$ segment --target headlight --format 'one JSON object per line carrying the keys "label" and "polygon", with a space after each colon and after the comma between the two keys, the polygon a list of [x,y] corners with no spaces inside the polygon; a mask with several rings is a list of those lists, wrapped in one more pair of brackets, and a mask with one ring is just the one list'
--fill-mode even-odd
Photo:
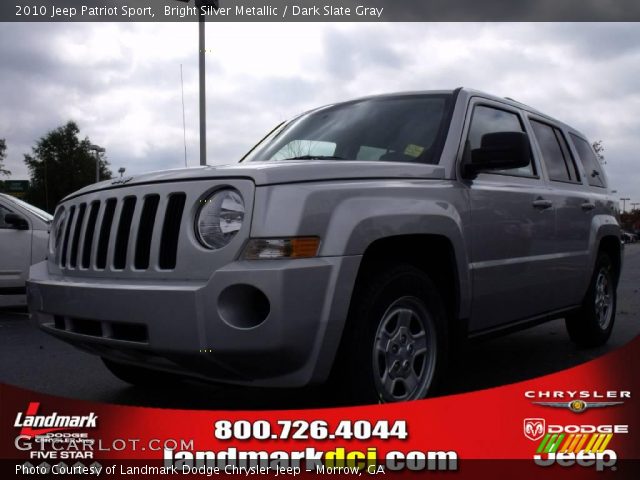
{"label": "headlight", "polygon": [[202,201],[202,205],[197,215],[195,228],[199,241],[206,247],[212,249],[220,249],[226,245],[231,241],[241,228],[244,220],[245,208],[242,197],[238,191],[234,189],[226,189],[218,191],[210,197]]}
{"label": "headlight", "polygon": [[66,211],[64,207],[60,207],[56,212],[50,228],[49,240],[48,247],[50,255],[54,255],[58,249],[63,235],[63,225],[66,219]]}

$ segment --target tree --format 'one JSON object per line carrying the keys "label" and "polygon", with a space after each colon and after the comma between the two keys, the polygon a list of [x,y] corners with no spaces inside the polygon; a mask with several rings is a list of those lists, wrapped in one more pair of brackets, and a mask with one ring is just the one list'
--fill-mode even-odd
{"label": "tree", "polygon": [[593,147],[597,156],[599,161],[604,164],[606,164],[604,154],[604,150],[603,142],[602,140],[598,140],[593,143]]}
{"label": "tree", "polygon": [[[39,140],[33,148],[31,155],[25,154],[24,159],[30,173],[30,188],[27,194],[27,201],[48,211],[52,212],[59,201],[69,194],[85,186],[95,182],[96,174],[96,155],[90,150],[91,142],[86,136],[83,141],[79,137],[79,128],[75,122],[70,122],[49,132]],[[100,180],[112,178],[112,173],[109,169],[104,153],[99,155]]]}
{"label": "tree", "polygon": [[5,160],[6,156],[6,144],[5,139],[0,139],[0,176],[4,175],[8,177],[11,173],[10,171],[5,169],[4,166],[3,161]]}

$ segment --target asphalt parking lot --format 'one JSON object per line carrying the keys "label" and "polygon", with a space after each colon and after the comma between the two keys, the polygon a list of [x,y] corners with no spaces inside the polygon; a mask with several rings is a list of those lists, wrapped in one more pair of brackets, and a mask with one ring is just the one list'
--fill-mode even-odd
{"label": "asphalt parking lot", "polygon": [[[292,390],[275,390],[212,386],[189,382],[159,385],[157,389],[143,389],[130,386],[113,377],[98,358],[80,351],[37,330],[30,322],[25,311],[0,310],[0,382],[64,397],[120,404],[177,408],[216,409],[265,409],[306,408],[335,405],[334,395],[329,389],[320,387]],[[624,269],[618,292],[618,310],[613,334],[608,344],[600,348],[580,351],[569,341],[562,319],[511,335],[471,345],[457,355],[448,375],[443,394],[458,393],[511,383],[551,373],[588,361],[625,344],[640,333],[640,243],[626,247]]]}

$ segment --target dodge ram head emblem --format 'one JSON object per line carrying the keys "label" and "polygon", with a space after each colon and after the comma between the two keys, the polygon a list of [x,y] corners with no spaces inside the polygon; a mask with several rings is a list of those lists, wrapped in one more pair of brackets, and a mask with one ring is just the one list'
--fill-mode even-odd
{"label": "dodge ram head emblem", "polygon": [[539,418],[528,418],[524,420],[524,433],[525,437],[533,441],[540,439],[545,433],[546,429],[546,424],[545,419]]}

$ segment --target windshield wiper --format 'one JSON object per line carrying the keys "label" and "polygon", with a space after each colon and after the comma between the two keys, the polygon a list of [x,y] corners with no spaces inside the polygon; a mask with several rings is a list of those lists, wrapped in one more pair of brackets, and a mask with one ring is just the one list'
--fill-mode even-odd
{"label": "windshield wiper", "polygon": [[345,160],[343,157],[335,156],[310,155],[302,155],[304,156],[299,156],[283,159],[286,160]]}

